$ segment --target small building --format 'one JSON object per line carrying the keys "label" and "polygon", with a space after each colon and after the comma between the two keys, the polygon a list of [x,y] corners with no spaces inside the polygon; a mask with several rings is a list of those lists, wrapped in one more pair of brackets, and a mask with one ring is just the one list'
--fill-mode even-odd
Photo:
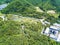
{"label": "small building", "polygon": [[60,24],[55,24],[57,23],[53,24],[52,26],[45,28],[47,29],[42,30],[41,34],[43,34],[50,37],[52,39],[58,42],[60,42]]}
{"label": "small building", "polygon": [[45,24],[49,24],[50,26],[50,22],[46,21],[44,21]]}
{"label": "small building", "polygon": [[46,19],[40,19],[40,20],[43,25],[48,25],[46,24],[50,25],[50,22],[46,21],[43,21]]}

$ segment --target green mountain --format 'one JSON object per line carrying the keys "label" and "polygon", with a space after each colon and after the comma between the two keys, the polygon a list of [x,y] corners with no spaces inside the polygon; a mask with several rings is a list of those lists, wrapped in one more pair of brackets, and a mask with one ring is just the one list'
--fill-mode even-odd
{"label": "green mountain", "polygon": [[[60,45],[60,43],[53,40],[49,37],[41,34],[42,29],[48,27],[46,26],[51,26],[49,25],[48,24],[44,26],[44,24],[43,26],[39,19],[44,19],[52,24],[56,22],[57,22],[58,15],[57,17],[58,13],[53,14],[49,14],[45,12],[48,10],[56,10],[57,13],[57,11],[60,12],[59,8],[60,10],[59,5],[60,7],[60,1],[58,0],[59,1],[53,0],[13,0],[12,2],[8,4],[8,6],[4,9],[0,11],[5,14],[3,15],[4,14],[0,14],[1,15],[6,17],[3,17],[8,19],[3,21],[2,22],[2,18],[0,18],[0,45]],[[39,11],[40,9],[44,11],[42,12],[38,12],[36,11],[36,7],[38,7],[40,8]],[[60,17],[59,15],[59,19],[60,21]]]}
{"label": "green mountain", "polygon": [[39,6],[41,8],[45,10],[52,9],[56,8],[51,4],[51,0],[33,0],[35,1],[31,0],[25,0],[27,1],[35,6]]}
{"label": "green mountain", "polygon": [[[5,14],[17,14],[17,15],[26,16],[26,17],[43,18],[45,17],[47,21],[49,21],[49,22],[56,22],[56,18],[54,16],[50,16],[51,14],[48,14],[44,12],[48,10],[52,10],[53,9],[53,10],[58,10],[56,9],[58,7],[58,4],[56,4],[57,6],[53,5],[53,4],[55,4],[55,3],[52,3],[53,1],[52,0],[34,0],[34,1],[33,0],[15,0],[15,1],[13,1],[7,7],[0,12],[5,13]],[[36,8],[35,7],[38,7],[41,8],[44,11],[43,13],[41,13],[36,11]],[[54,14],[56,16],[56,14]],[[53,18],[53,20],[51,20]],[[49,17],[52,17],[52,18]],[[55,20],[53,21],[53,20]],[[52,2],[51,1],[52,1]],[[49,19],[48,18],[49,18]]]}
{"label": "green mountain", "polygon": [[34,11],[34,9],[33,5],[30,4],[24,0],[18,1],[20,0],[18,0],[11,2],[5,9],[4,8],[2,12],[5,13],[15,13],[13,12],[18,13],[25,13],[29,12],[29,13]]}
{"label": "green mountain", "polygon": [[[43,36],[41,37],[39,36],[43,26],[42,25],[40,21],[37,21],[35,19],[26,18],[21,20],[21,18],[20,19],[18,19],[19,21],[11,21],[11,20],[3,21],[0,19],[0,45],[37,45],[41,43],[43,44],[42,42],[40,42],[40,38],[42,38]],[[44,39],[48,37],[45,37]],[[12,18],[10,17],[10,19]],[[43,41],[43,39],[41,39]],[[23,26],[24,26],[24,29]],[[9,15],[8,15],[9,16]],[[13,15],[12,16],[13,16]],[[13,19],[12,19],[13,20]],[[22,22],[23,21],[23,22]],[[33,25],[32,24],[33,24]],[[37,42],[37,43],[36,43]],[[39,42],[40,42],[40,43]],[[46,43],[46,42],[45,43]]]}
{"label": "green mountain", "polygon": [[[40,21],[35,19],[36,18],[30,18],[28,17],[22,18],[19,16],[12,15],[10,14],[11,15],[8,14],[4,17],[7,17],[8,20],[6,21],[2,21],[1,17],[0,20],[0,45],[60,45],[60,43],[57,42],[53,40],[50,40],[52,39],[46,36],[41,34],[42,29],[46,27],[45,26],[44,27]],[[15,20],[13,19],[17,20],[19,21],[14,21]],[[0,15],[1,15],[1,14],[0,13]],[[17,18],[18,19],[16,19],[16,18]]]}
{"label": "green mountain", "polygon": [[[34,6],[37,6],[40,7],[42,10],[46,11],[46,10],[52,10],[53,9],[54,10],[60,11],[60,1],[58,0],[58,1],[54,0],[52,1],[52,0],[34,0],[34,1],[33,0],[15,0],[15,1],[13,1],[8,5],[8,7],[5,8],[5,9],[2,11],[3,13],[10,13],[11,12],[12,13],[12,12],[22,12],[23,11],[29,10],[31,8],[31,9],[34,8]],[[21,4],[20,6],[19,4]],[[29,8],[29,7],[31,7]],[[24,8],[26,8],[24,9]],[[29,9],[28,9],[29,8]],[[30,11],[31,11],[31,10]]]}

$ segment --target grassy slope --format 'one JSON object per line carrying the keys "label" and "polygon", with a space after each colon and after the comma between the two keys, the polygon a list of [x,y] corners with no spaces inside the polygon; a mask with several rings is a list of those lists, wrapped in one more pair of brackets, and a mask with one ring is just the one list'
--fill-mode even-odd
{"label": "grassy slope", "polygon": [[[50,39],[50,38],[45,36],[41,34],[41,32],[43,28],[43,27],[40,21],[36,21],[36,19],[28,18],[27,17],[23,18],[22,19],[21,17],[17,19],[20,21],[15,22],[17,21],[8,20],[10,21],[0,21],[0,26],[1,24],[0,29],[0,45],[59,45],[60,43],[55,42],[55,41]],[[11,18],[9,19],[13,18],[11,17],[10,16],[11,16],[14,16],[12,15],[7,15],[8,18],[8,16]],[[24,25],[24,30],[22,29],[22,25]],[[19,16],[18,15],[18,17],[19,17]],[[2,32],[3,32],[3,33],[2,34]]]}
{"label": "grassy slope", "polygon": [[[5,23],[3,22],[4,24],[2,25],[2,27],[4,26],[5,28],[2,28],[2,30],[8,29],[8,26],[9,26],[9,29],[8,32],[5,32],[5,31],[3,33],[4,36],[3,37],[0,37],[0,39],[1,41],[0,41],[1,42],[0,45],[17,45],[18,44],[18,45],[60,45],[60,43],[58,43],[54,41],[49,39],[51,39],[43,35],[40,35],[41,33],[40,32],[41,32],[41,28],[42,28],[42,26],[40,22],[36,22],[36,21],[29,19],[28,18],[24,20],[23,18],[22,21],[20,21],[20,23],[16,25],[14,23],[11,22],[10,24],[8,24],[9,22],[6,23],[6,22]],[[21,24],[24,24],[26,27],[25,30],[24,30],[25,32],[24,33],[21,32],[20,34],[20,32],[22,29],[21,29]],[[16,28],[17,31],[16,31],[16,33],[15,33],[15,30],[14,30]],[[14,24],[11,28],[11,24]],[[14,33],[13,33],[12,29],[14,30]],[[17,26],[19,30],[17,30]],[[9,25],[6,27],[7,24]],[[13,35],[10,35],[11,34],[13,33]],[[0,22],[0,25],[2,22]],[[2,32],[1,30],[0,32]],[[5,33],[7,33],[6,35]],[[28,34],[27,36],[26,34]],[[19,24],[20,24],[20,27]],[[32,25],[32,24],[34,24]],[[13,26],[15,26],[13,27]],[[22,3],[22,2],[21,2]],[[24,4],[25,4],[25,3]],[[30,4],[31,5],[31,4]],[[23,22],[23,23],[22,22]],[[5,24],[5,25],[4,25]],[[14,27],[15,27],[15,28]],[[11,31],[11,32],[10,31]],[[11,33],[12,32],[12,33]],[[18,33],[17,32],[18,32]],[[10,33],[10,34],[9,33]],[[16,34],[17,33],[17,34]],[[9,35],[8,35],[9,34]],[[7,35],[8,35],[8,36]]]}
{"label": "grassy slope", "polygon": [[[39,36],[42,29],[42,24],[40,22],[33,19],[26,18],[21,20],[20,18],[19,22],[11,21],[12,20],[8,21],[0,21],[1,26],[0,27],[0,45],[28,45],[31,44],[29,45],[34,45],[38,44],[39,42],[40,38],[40,36]],[[24,30],[20,27],[22,27],[23,24],[25,26]],[[39,40],[36,40],[38,39],[39,39]],[[37,41],[37,43],[35,42]],[[22,21],[23,21],[23,22],[22,23]],[[33,24],[33,25],[32,26],[32,24]],[[2,34],[2,32],[3,32],[3,33]],[[37,36],[38,36],[39,37],[37,37]],[[41,37],[41,38],[42,38],[43,37]],[[35,43],[36,44],[34,44],[34,43]],[[36,39],[35,39],[35,38],[36,38]]]}
{"label": "grassy slope", "polygon": [[[35,1],[32,1],[32,0],[21,0],[19,1],[19,0],[17,0],[10,3],[5,9],[2,10],[2,13],[8,14],[8,13],[11,13],[11,14],[17,14],[19,15],[22,14],[22,16],[27,16],[27,17],[41,18],[41,17],[45,17],[46,19],[49,18],[48,20],[49,20],[49,23],[50,21],[52,22],[52,21],[56,19],[53,17],[54,19],[51,21],[51,18],[50,18],[51,16],[49,14],[46,14],[46,13],[39,13],[39,12],[36,12],[35,6],[37,6],[41,4],[39,2],[41,2],[42,3],[41,1],[43,0],[39,0],[39,2],[35,0]],[[50,6],[51,4],[49,3],[50,0],[47,1],[47,4],[45,0],[45,3],[42,4],[46,4],[43,6],[44,7],[44,9],[46,9],[49,8],[53,6]],[[49,7],[48,6],[46,6],[48,4],[49,5]],[[33,3],[35,2],[36,4]],[[57,15],[56,13],[55,15]],[[36,4],[38,4],[36,5]],[[46,8],[46,7],[48,7]],[[38,3],[37,2],[38,2]],[[49,3],[49,4],[48,3]],[[54,22],[55,22],[55,21]]]}

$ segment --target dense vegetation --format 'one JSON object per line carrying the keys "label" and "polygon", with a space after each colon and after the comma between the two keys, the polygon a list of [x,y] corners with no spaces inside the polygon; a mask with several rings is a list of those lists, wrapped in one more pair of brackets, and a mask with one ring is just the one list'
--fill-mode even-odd
{"label": "dense vegetation", "polygon": [[[39,6],[42,7],[42,4],[43,4],[43,6],[45,6],[42,10],[48,10],[49,9],[50,10],[49,8],[53,9],[53,5],[51,6],[51,4],[49,3],[49,1],[46,0],[44,3],[42,3],[42,0],[38,0],[38,1],[35,0],[36,1],[28,0],[26,1],[26,0],[21,0],[20,2],[19,0],[14,1],[10,3],[8,6],[0,12],[5,13],[5,14],[17,14],[17,15],[26,16],[26,17],[42,18],[42,17],[45,17],[48,21],[53,23],[53,22],[56,22],[56,21],[53,21],[53,20],[56,20],[56,18],[54,16],[50,16],[50,15],[44,12],[44,13],[36,12],[36,9],[35,8],[36,6]],[[46,1],[47,1],[47,4],[46,4]],[[42,3],[41,5],[40,2]],[[54,14],[55,16],[56,14]],[[51,20],[53,18],[53,20]],[[34,3],[34,2],[36,2]],[[47,5],[48,4],[48,6]],[[46,9],[46,8],[48,8]],[[50,17],[52,17],[50,18]],[[49,4],[48,4],[49,3]],[[52,7],[52,8],[51,7]]]}
{"label": "dense vegetation", "polygon": [[[29,9],[31,8],[32,9],[33,6],[37,6],[41,8],[41,9],[45,11],[48,10],[53,10],[51,9],[58,11],[60,11],[60,1],[58,0],[59,1],[53,0],[54,1],[50,0],[33,0],[35,1],[31,0],[15,0],[17,1],[12,1],[12,3],[10,3],[6,9],[2,11],[5,11],[2,13],[11,13],[11,11],[16,12],[21,12],[23,8],[23,11],[27,9],[26,8],[28,8],[31,4],[31,7]],[[13,4],[13,5],[12,6],[12,4]],[[20,5],[19,6],[19,4],[20,4]],[[25,6],[26,6],[27,7],[25,7]],[[32,10],[30,10],[30,11],[31,11]]]}
{"label": "dense vegetation", "polygon": [[[35,19],[44,19],[52,24],[56,22],[60,23],[57,21],[60,20],[60,14],[59,16],[60,12],[60,0],[56,1],[58,0],[12,0],[14,1],[10,0],[2,0],[0,1],[2,5],[4,3],[10,3],[8,2],[12,1],[6,8],[1,11],[1,13],[5,13],[4,14],[0,14],[0,16],[3,15],[8,18],[6,19],[8,20],[2,21],[2,18],[0,18],[0,45],[60,45],[60,43],[56,42],[57,41],[52,40],[48,37],[46,37],[46,36],[41,34],[41,32],[44,26],[45,27],[47,26],[42,25],[42,23],[38,20]],[[56,10],[56,13],[54,14],[49,14],[45,12],[48,10]],[[39,12],[37,12],[35,7],[37,7],[41,8],[44,12],[43,13]],[[24,17],[26,18],[21,18],[20,16]],[[17,15],[19,16],[14,16]]]}
{"label": "dense vegetation", "polygon": [[[45,36],[41,34],[41,32],[44,26],[42,25],[40,21],[36,21],[35,19],[27,18],[18,18],[18,21],[14,21],[13,18],[14,17],[10,17],[13,15],[7,15],[8,20],[6,21],[2,21],[1,17],[0,20],[0,45],[18,45],[16,44],[21,45],[59,45],[60,43],[55,42],[55,41],[50,39],[50,38]],[[19,17],[19,16],[18,15],[18,17]],[[16,17],[15,16],[15,18],[16,18]],[[11,20],[11,18],[12,18],[12,19]]]}
{"label": "dense vegetation", "polygon": [[[25,18],[25,20],[21,20],[18,22],[10,20],[4,21],[0,20],[0,45],[18,45],[16,44],[21,45],[33,45],[36,44],[34,45],[38,44],[40,39],[40,34],[42,29],[42,25],[39,21],[35,21],[31,19],[26,20]],[[21,27],[24,26],[24,28]],[[23,21],[23,22],[22,23],[22,21]],[[32,26],[32,24],[33,24],[33,25]],[[37,43],[36,42],[37,40]]]}
{"label": "dense vegetation", "polygon": [[30,13],[34,11],[34,7],[29,4],[29,3],[24,0],[18,1],[20,0],[15,0],[17,1],[14,1],[8,5],[6,9],[3,9],[5,10],[1,12],[6,14],[10,13]]}
{"label": "dense vegetation", "polygon": [[0,0],[0,5],[5,3],[9,3],[13,0]]}

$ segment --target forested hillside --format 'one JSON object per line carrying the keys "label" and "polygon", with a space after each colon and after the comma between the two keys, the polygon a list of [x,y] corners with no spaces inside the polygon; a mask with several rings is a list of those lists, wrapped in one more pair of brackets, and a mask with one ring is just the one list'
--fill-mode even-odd
{"label": "forested hillside", "polygon": [[[54,14],[57,17],[56,19],[53,15],[51,16],[51,14],[47,14],[45,11],[47,11],[47,10],[56,10],[56,8],[55,8],[56,6],[52,5],[52,3],[51,0],[45,0],[45,1],[44,0],[35,0],[34,2],[33,0],[16,0],[11,2],[7,7],[0,12],[5,13],[5,14],[17,14],[17,15],[21,15],[21,16],[34,17],[34,18],[42,18],[45,17],[47,21],[54,23],[53,22],[58,22],[56,20],[59,17],[57,15],[59,15],[59,14]],[[42,13],[41,12],[38,12],[36,11],[35,7],[37,7],[37,6],[40,7],[44,12]],[[53,20],[50,19],[53,19]],[[50,17],[52,17],[50,18]],[[53,21],[53,20],[55,20]]]}
{"label": "forested hillside", "polygon": [[[55,45],[59,45],[60,43],[56,42],[57,41],[52,40],[48,37],[46,37],[46,36],[41,34],[42,29],[46,26],[42,25],[42,23],[40,21],[33,18],[27,18],[29,17],[22,18],[24,17],[21,18],[20,16],[14,17],[16,16],[12,14],[8,14],[4,17],[7,17],[7,20],[3,21],[2,20],[0,17],[0,45],[18,45],[16,44],[21,45],[52,45],[50,44]],[[3,14],[2,13],[2,15],[3,15]],[[16,18],[17,18],[17,19],[16,20]]]}
{"label": "forested hillside", "polygon": [[[18,19],[19,21],[13,21],[13,19],[11,19],[11,17],[10,18],[11,20],[3,21],[0,19],[0,45],[38,45],[40,39],[40,34],[43,27],[42,25],[41,22],[37,21],[35,19],[29,19],[29,18],[26,18],[21,20],[21,18],[20,19]],[[9,17],[6,17],[9,18]],[[33,24],[33,25],[32,25]],[[42,37],[41,37],[42,38]],[[42,40],[43,40],[43,39]],[[37,43],[36,42],[37,42]],[[46,43],[46,42],[45,43]],[[42,43],[43,44],[43,43]]]}
{"label": "forested hillside", "polygon": [[5,3],[9,3],[13,0],[0,0],[0,5]]}
{"label": "forested hillside", "polygon": [[[50,27],[50,25],[53,25],[55,23],[60,23],[60,0],[0,0],[1,3],[0,4],[9,3],[7,7],[0,11],[0,45],[60,45],[60,42],[57,42],[52,39],[49,37],[42,34],[41,33],[41,32],[44,28],[44,31],[46,27]],[[45,21],[51,23],[49,24],[46,23],[46,25],[43,24]],[[50,11],[52,10],[52,12],[50,13],[46,13]],[[42,23],[42,18],[44,20]]]}
{"label": "forested hillside", "polygon": [[[35,0],[33,1],[33,0],[16,0],[16,1],[12,1],[5,10],[3,10],[4,11],[4,13],[10,13],[11,11],[18,12],[21,11],[22,9],[21,7],[23,7],[23,8],[28,8],[28,6],[30,6],[31,5],[31,7],[30,8],[32,9],[32,6],[37,6],[40,7],[42,10],[47,11],[47,10],[56,10],[56,11],[60,11],[60,1],[59,0],[57,1],[55,0],[52,1],[52,0]],[[21,5],[18,5],[20,3]],[[23,7],[23,6],[26,6],[26,7]],[[18,10],[18,11],[15,10]],[[17,7],[17,6],[19,6]],[[21,8],[19,9],[19,8]],[[12,5],[13,4],[13,5]],[[8,7],[9,7],[9,8]],[[16,9],[17,8],[17,9]],[[24,9],[23,10],[24,10]],[[26,11],[26,10],[25,11]]]}

